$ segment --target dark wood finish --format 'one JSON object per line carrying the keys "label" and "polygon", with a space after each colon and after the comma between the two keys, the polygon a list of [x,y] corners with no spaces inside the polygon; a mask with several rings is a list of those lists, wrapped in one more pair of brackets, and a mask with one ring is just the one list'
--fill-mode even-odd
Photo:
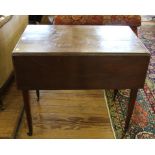
{"label": "dark wood finish", "polygon": [[118,93],[118,89],[114,89],[114,93],[113,100],[115,101],[116,96]]}
{"label": "dark wood finish", "polygon": [[[120,89],[143,88],[147,68],[149,60],[149,56],[141,56],[135,55],[131,56],[115,55],[110,56],[109,55],[105,56],[25,56],[13,56],[14,61],[14,65],[16,69],[16,74],[17,84],[19,89],[33,89],[31,90],[40,89],[50,89],[57,90],[62,89],[66,90],[77,89],[116,89],[114,88]],[[26,63],[22,63],[25,61]]]}
{"label": "dark wood finish", "polygon": [[4,108],[1,96],[0,97],[0,110],[4,110]]}
{"label": "dark wood finish", "polygon": [[[52,90],[85,89],[132,89],[130,97],[130,101],[128,109],[127,118],[125,128],[125,132],[127,131],[134,106],[134,103],[138,88],[143,88],[150,56],[146,49],[129,27],[123,26],[50,26],[28,26],[21,38],[13,53],[13,60],[16,73],[17,85],[19,89],[24,90],[54,89]],[[28,95],[28,91],[23,91],[24,100],[30,135],[32,132],[32,123]],[[114,96],[117,93],[116,90]]]}
{"label": "dark wood finish", "polygon": [[76,55],[100,55],[113,54],[117,55],[118,54],[128,55],[135,54],[133,55],[140,54],[147,54],[146,50],[140,41],[130,28],[126,26],[70,26],[42,25],[29,25],[25,31],[12,54],[15,55],[20,55],[26,56],[30,55],[34,56],[53,55],[60,56]]}
{"label": "dark wood finish", "polygon": [[125,124],[125,129],[124,127],[125,133],[126,133],[128,129],[130,121],[133,111],[135,103],[135,102],[137,95],[138,89],[131,89],[129,103],[128,102],[128,107],[126,119]]}
{"label": "dark wood finish", "polygon": [[22,91],[24,103],[24,107],[27,119],[28,128],[29,130],[28,135],[31,136],[33,132],[32,124],[32,120],[31,111],[29,97],[29,91],[28,90],[24,90]]}
{"label": "dark wood finish", "polygon": [[24,106],[22,106],[21,109],[18,120],[17,121],[15,129],[13,134],[13,138],[16,139],[17,137],[18,131],[19,131],[22,120],[24,112]]}
{"label": "dark wood finish", "polygon": [[39,90],[36,90],[37,100],[38,102],[40,98],[40,95]]}
{"label": "dark wood finish", "polygon": [[123,139],[129,127],[130,122],[133,112],[134,108],[137,95],[138,89],[131,89],[130,94],[130,96],[128,106],[127,113],[125,121],[125,125],[123,135],[122,133],[122,137]]}

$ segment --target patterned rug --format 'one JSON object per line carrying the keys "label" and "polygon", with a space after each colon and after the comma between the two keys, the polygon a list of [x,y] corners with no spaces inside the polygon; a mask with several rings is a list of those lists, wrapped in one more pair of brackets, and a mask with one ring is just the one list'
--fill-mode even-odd
{"label": "patterned rug", "polygon": [[[145,83],[144,89],[140,89],[137,96],[135,107],[132,118],[131,119],[129,130],[126,135],[125,138],[131,139],[134,138],[140,138],[138,139],[145,138],[155,138],[155,25],[144,25],[139,28],[139,33],[138,35],[141,40],[151,53],[151,58],[149,66],[147,73],[147,77]],[[123,130],[127,107],[127,106],[129,99],[129,90],[120,90],[116,98],[116,99],[115,103],[112,99],[113,97],[113,90],[106,90],[107,99],[110,112],[113,125],[115,132],[117,138],[121,138]]]}

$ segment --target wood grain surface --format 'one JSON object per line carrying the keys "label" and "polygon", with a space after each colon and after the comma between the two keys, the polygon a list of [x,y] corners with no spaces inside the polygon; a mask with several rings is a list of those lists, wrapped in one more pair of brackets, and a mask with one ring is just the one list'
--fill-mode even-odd
{"label": "wood grain surface", "polygon": [[[18,132],[17,138],[114,138],[114,136],[110,122],[110,120],[107,109],[104,96],[104,90],[92,90],[86,91],[88,90],[76,91],[65,91],[59,90],[61,91],[41,91],[40,95],[40,100],[41,101],[37,102],[37,97],[35,91],[30,91],[31,100],[31,104],[33,116],[33,122],[34,132],[33,136],[27,136],[27,125],[25,115],[24,116],[20,128]],[[4,97],[4,104],[6,109],[0,112],[0,138],[13,138],[13,137],[17,123],[17,121],[19,118],[21,106],[23,104],[21,92],[16,88],[15,81],[8,90],[8,91]]]}
{"label": "wood grain surface", "polygon": [[0,111],[0,138],[14,138],[16,130],[18,123],[18,121],[20,116],[23,103],[21,91],[17,90],[15,83],[13,83],[5,93],[5,95],[3,97],[3,102],[5,109],[2,111]]}
{"label": "wood grain surface", "polygon": [[110,122],[110,119],[108,113],[107,107],[104,96],[104,90],[55,90],[51,91],[40,91],[40,100],[38,103],[35,91],[30,91],[31,103],[32,116],[33,124],[33,129],[34,131],[32,136],[27,136],[27,124],[25,116],[22,122],[20,130],[19,130],[17,138],[82,138],[80,139],[87,138],[114,138],[114,136]]}
{"label": "wood grain surface", "polygon": [[127,26],[82,26],[75,26],[70,25],[66,26],[62,25],[29,25],[26,29],[16,47],[14,50],[13,55],[94,55],[119,54],[117,53],[124,54],[146,54],[147,50],[131,29]]}
{"label": "wood grain surface", "polygon": [[13,57],[16,75],[17,84],[19,89],[24,89],[31,90],[40,89],[45,90],[49,89],[54,90],[68,90],[75,89],[73,90],[84,89],[124,89],[139,88],[143,88],[144,83],[147,69],[149,61],[149,56],[121,56],[115,55],[117,56],[15,56]]}

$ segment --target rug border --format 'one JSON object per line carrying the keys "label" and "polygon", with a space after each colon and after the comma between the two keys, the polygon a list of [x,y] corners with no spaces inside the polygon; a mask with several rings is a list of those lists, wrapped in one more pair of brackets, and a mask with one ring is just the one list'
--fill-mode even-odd
{"label": "rug border", "polygon": [[114,139],[118,139],[116,137],[115,129],[114,131],[112,120],[109,109],[108,104],[107,97],[104,89],[103,91],[104,97],[106,105],[107,111],[108,111],[108,115],[109,117],[112,130],[113,131]]}

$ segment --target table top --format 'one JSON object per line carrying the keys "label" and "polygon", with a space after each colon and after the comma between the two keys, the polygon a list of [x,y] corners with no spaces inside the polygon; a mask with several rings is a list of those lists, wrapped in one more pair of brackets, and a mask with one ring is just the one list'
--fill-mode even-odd
{"label": "table top", "polygon": [[109,54],[116,55],[122,54],[131,55],[148,55],[149,53],[145,47],[130,28],[131,27],[125,26],[99,26],[69,25],[63,26],[65,25],[28,25],[21,37],[13,52],[13,55],[70,55],[111,55]]}

